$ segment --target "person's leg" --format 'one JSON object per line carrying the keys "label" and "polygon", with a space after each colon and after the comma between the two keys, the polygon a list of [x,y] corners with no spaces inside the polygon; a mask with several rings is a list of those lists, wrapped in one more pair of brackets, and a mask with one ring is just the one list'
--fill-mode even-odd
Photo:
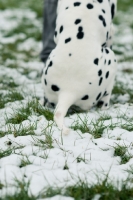
{"label": "person's leg", "polygon": [[56,23],[56,12],[57,8],[58,0],[45,0],[44,8],[43,19],[43,47],[42,51],[40,55],[41,60],[44,62],[46,61],[48,57],[51,52],[55,47],[56,46],[54,40],[54,35]]}

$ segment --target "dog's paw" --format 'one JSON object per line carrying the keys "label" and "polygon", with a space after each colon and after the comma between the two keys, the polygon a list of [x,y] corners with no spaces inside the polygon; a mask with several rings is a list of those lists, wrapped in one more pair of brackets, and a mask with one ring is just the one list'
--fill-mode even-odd
{"label": "dog's paw", "polygon": [[63,130],[62,128],[61,133],[64,135],[68,135],[69,134],[71,130],[69,128],[65,127],[63,127]]}

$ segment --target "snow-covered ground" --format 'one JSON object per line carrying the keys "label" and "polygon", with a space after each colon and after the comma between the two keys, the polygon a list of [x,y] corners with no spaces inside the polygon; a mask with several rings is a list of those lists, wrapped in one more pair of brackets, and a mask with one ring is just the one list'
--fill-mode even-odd
{"label": "snow-covered ground", "polygon": [[[108,182],[120,189],[124,181],[128,179],[127,186],[132,187],[133,159],[133,61],[133,30],[131,26],[133,17],[133,9],[125,13],[119,11],[117,15],[117,25],[115,25],[114,49],[117,53],[118,69],[115,86],[112,95],[110,108],[106,111],[102,111],[97,108],[93,108],[87,113],[76,113],[65,118],[66,124],[72,129],[69,135],[65,136],[61,134],[56,125],[52,120],[47,120],[45,114],[38,112],[32,108],[32,103],[30,111],[26,118],[24,116],[26,112],[24,109],[30,102],[35,102],[36,98],[40,99],[44,97],[39,75],[43,65],[39,60],[38,56],[41,49],[41,41],[35,39],[35,34],[41,31],[42,25],[35,12],[28,9],[26,10],[20,9],[7,9],[0,12],[0,49],[1,53],[0,62],[0,148],[0,199],[8,195],[13,195],[20,190],[17,185],[18,181],[26,183],[30,180],[28,195],[38,196],[49,187],[54,188],[64,188],[75,185],[80,181],[86,182],[89,186],[98,184],[108,176]],[[71,200],[74,198],[57,195],[50,200]],[[14,98],[11,94],[16,91],[21,94],[21,98]],[[20,120],[18,113],[22,114],[24,120]],[[96,195],[94,199],[100,199],[100,195]],[[29,23],[31,28],[27,28]],[[54,112],[51,108],[49,112]]]}

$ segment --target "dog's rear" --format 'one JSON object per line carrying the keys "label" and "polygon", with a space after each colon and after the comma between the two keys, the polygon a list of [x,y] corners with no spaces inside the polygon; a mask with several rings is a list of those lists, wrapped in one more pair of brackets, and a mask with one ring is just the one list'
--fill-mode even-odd
{"label": "dog's rear", "polygon": [[[68,134],[69,130],[64,123],[64,118],[67,112],[71,105],[76,105],[80,107],[85,110],[87,110],[94,105],[101,99],[104,99],[105,103],[104,102],[105,108],[109,102],[110,97],[115,75],[115,61],[113,52],[105,46],[100,47],[106,40],[106,45],[112,43],[107,41],[110,37],[109,34],[111,28],[110,24],[107,31],[104,30],[107,29],[106,22],[108,25],[114,16],[115,10],[115,5],[116,1],[114,0],[109,3],[108,1],[104,4],[106,5],[110,4],[107,9],[102,6],[103,1],[99,0],[93,3],[93,0],[87,1],[87,0],[75,2],[74,0],[60,0],[59,14],[57,18],[57,24],[55,33],[55,37],[57,44],[56,48],[51,54],[48,61],[43,73],[42,80],[44,87],[45,94],[49,102],[57,105],[54,114],[54,119],[56,123],[60,130],[62,130],[64,134]],[[74,24],[72,32],[71,31],[72,26],[67,16],[71,16],[71,20]],[[109,17],[105,18],[103,16],[107,11],[107,14],[110,8],[110,12]],[[93,8],[96,8],[96,13],[89,14],[93,11]],[[88,24],[86,28],[87,19],[85,12],[88,14]],[[94,24],[98,21],[100,25]],[[107,64],[105,63],[105,59],[109,63]],[[84,5],[80,8],[84,10],[79,9],[82,4]],[[110,69],[106,68],[110,66]],[[108,33],[108,38],[106,33]],[[86,29],[88,26],[88,30]],[[78,28],[78,32],[76,31]],[[105,78],[101,77],[104,76]]]}

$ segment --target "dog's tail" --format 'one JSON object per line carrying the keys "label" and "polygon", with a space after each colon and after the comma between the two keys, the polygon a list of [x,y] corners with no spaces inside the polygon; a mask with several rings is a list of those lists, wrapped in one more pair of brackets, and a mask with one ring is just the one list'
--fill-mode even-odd
{"label": "dog's tail", "polygon": [[55,109],[54,114],[54,120],[59,128],[62,132],[64,134],[68,134],[70,130],[68,130],[70,129],[66,127],[64,121],[64,117],[66,116],[67,112],[70,107],[74,102],[75,98],[73,94],[64,93],[63,95],[63,93],[59,95],[58,103]]}

